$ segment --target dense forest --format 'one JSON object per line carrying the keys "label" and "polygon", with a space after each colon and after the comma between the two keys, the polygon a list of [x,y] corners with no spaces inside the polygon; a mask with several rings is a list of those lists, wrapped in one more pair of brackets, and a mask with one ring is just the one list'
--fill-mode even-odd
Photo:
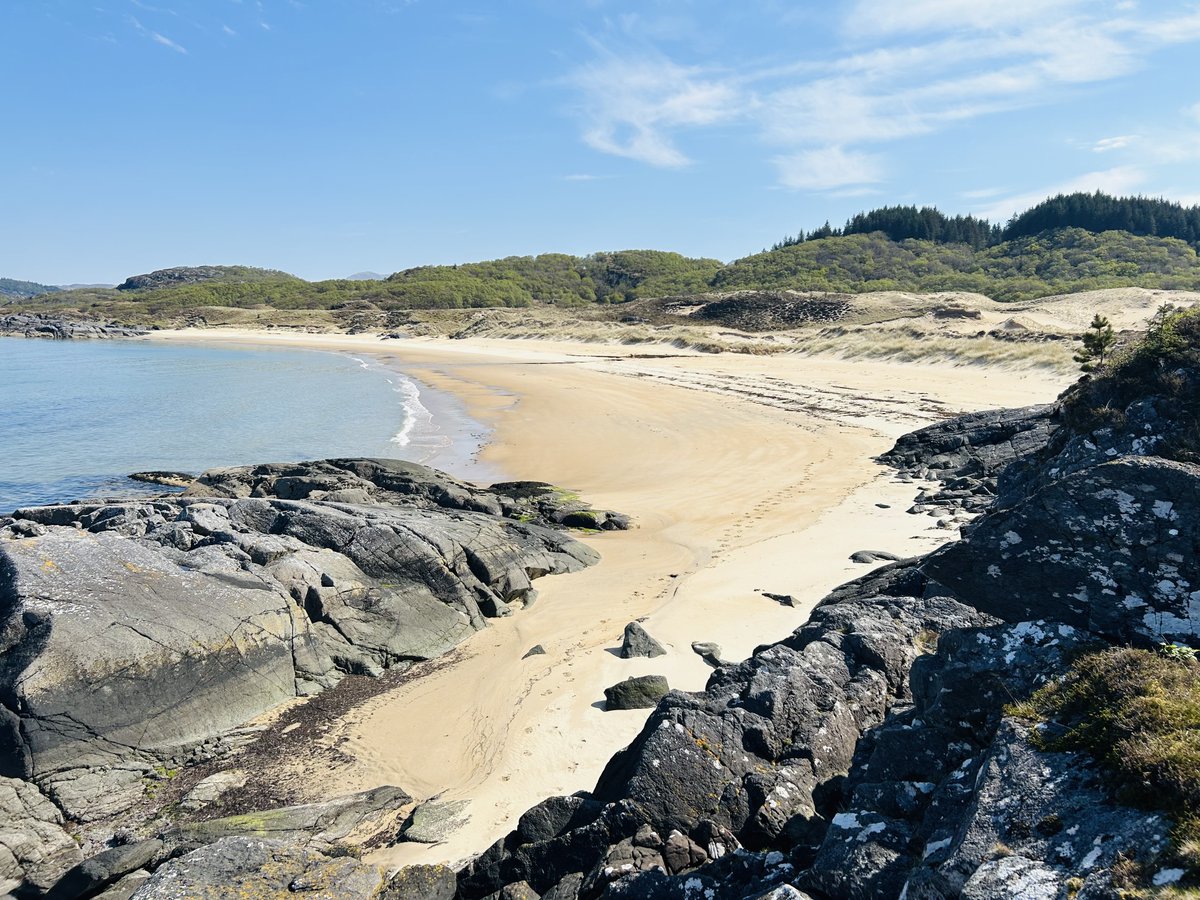
{"label": "dense forest", "polygon": [[812,231],[786,237],[771,248],[777,250],[814,240],[879,232],[894,241],[914,239],[946,244],[967,244],[976,249],[995,246],[1003,242],[1060,228],[1076,228],[1091,232],[1124,231],[1135,235],[1176,238],[1192,244],[1200,243],[1200,206],[1187,207],[1161,198],[1133,197],[1113,197],[1102,192],[1058,194],[1016,216],[1004,227],[969,215],[949,217],[934,207],[901,206],[885,207],[855,215],[841,228],[834,228],[827,222]]}
{"label": "dense forest", "polygon": [[396,272],[384,280],[336,280],[309,282],[279,271],[223,266],[170,269],[129,278],[119,289],[79,289],[8,300],[28,308],[57,306],[117,315],[135,311],[147,318],[207,307],[337,310],[365,303],[384,310],[610,304],[645,298],[745,289],[857,292],[882,290],[979,292],[1001,301],[1019,301],[1058,293],[1123,286],[1200,291],[1200,208],[1145,198],[1116,198],[1099,193],[1059,195],[1015,217],[1004,229],[972,216],[947,216],[932,207],[894,206],[858,214],[837,230],[826,225],[729,264],[662,251],[632,250],[577,256],[562,254],[516,257],[448,266],[425,266]]}

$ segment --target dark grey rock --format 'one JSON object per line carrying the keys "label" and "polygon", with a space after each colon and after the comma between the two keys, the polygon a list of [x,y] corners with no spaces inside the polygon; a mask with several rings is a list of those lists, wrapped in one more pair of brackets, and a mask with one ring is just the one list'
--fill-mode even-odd
{"label": "dark grey rock", "polygon": [[637,622],[630,622],[625,626],[622,644],[620,650],[620,656],[627,659],[641,657],[652,658],[666,654],[666,650],[660,643],[650,636],[642,625]]}
{"label": "dark grey rock", "polygon": [[67,872],[45,895],[48,900],[75,900],[79,897],[90,897],[104,888],[119,882],[124,876],[142,869],[158,858],[164,847],[162,840],[152,839],[129,844],[120,845],[101,852],[84,860]]}
{"label": "dark grey rock", "polygon": [[541,655],[545,655],[546,652],[544,648],[540,643],[532,647],[524,654],[522,658],[525,659],[535,656]]}
{"label": "dark grey rock", "polygon": [[1127,457],[1072,474],[1053,482],[1009,510],[997,510],[979,521],[966,539],[941,549],[922,564],[922,572],[944,585],[965,602],[1011,621],[1046,617],[1097,633],[1115,642],[1200,642],[1200,566],[1194,549],[1200,545],[1200,467],[1153,458]]}
{"label": "dark grey rock", "polygon": [[886,561],[896,561],[902,558],[897,555],[886,551],[870,550],[860,550],[851,554],[850,559],[856,563],[868,564]]}
{"label": "dark grey rock", "polygon": [[647,675],[631,677],[605,690],[606,705],[609,710],[633,709],[654,707],[669,691],[669,686],[665,677],[660,675]]}
{"label": "dark grey rock", "polygon": [[0,334],[57,340],[121,338],[145,335],[147,331],[111,322],[103,322],[95,320],[70,320],[47,314],[27,314],[20,313],[0,316]]}

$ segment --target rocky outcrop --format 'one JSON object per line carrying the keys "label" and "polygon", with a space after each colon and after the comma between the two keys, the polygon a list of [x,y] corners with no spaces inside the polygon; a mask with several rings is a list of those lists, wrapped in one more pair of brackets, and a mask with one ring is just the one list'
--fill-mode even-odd
{"label": "rocky outcrop", "polygon": [[268,278],[278,278],[299,281],[296,277],[280,271],[241,266],[190,266],[163,269],[144,274],[131,276],[116,287],[120,291],[130,291],[160,288],[214,281],[235,282],[259,281]]}
{"label": "rocky outcrop", "polygon": [[964,539],[933,554],[922,565],[923,571],[969,604],[1009,620],[1046,617],[1095,632],[1116,643],[1200,642],[1200,563],[1195,552],[1200,543],[1200,466],[1147,457],[1126,457],[1072,473],[1054,481],[1011,509],[1000,509],[980,520]]}
{"label": "rocky outcrop", "polygon": [[[959,540],[924,558],[894,562],[832,592],[792,636],[735,665],[719,660],[703,693],[669,692],[632,744],[612,759],[592,792],[536,807],[560,812],[542,830],[520,826],[459,873],[459,897],[474,900],[514,883],[560,898],[869,898],[1113,897],[1127,886],[1168,885],[1197,875],[1180,867],[1167,814],[1125,806],[1090,756],[1047,750],[1054,723],[1031,727],[1008,710],[1066,671],[1080,654],[1116,643],[1200,645],[1200,573],[1197,569],[1200,465],[1154,457],[1159,446],[1194,446],[1153,397],[1141,397],[1106,418],[1122,424],[1085,431],[1059,405],[970,415],[905,436],[883,460],[901,469],[901,479],[943,483],[924,491],[913,512],[953,516],[982,512]],[[1191,377],[1172,372],[1162,383],[1174,393]]]}
{"label": "rocky outcrop", "polygon": [[291,698],[317,693],[349,674],[374,674],[441,655],[491,618],[521,608],[532,593],[531,580],[546,574],[575,571],[596,561],[596,554],[563,532],[545,526],[556,511],[547,485],[516,498],[467,486],[416,465],[369,460],[208,472],[186,496],[76,504],[19,511],[0,523],[0,774],[32,780],[71,818],[87,822],[114,815],[138,802],[157,773],[214,757],[258,736],[240,725]]}
{"label": "rocky outcrop", "polygon": [[145,335],[146,331],[115,323],[90,320],[70,320],[47,314],[8,314],[0,317],[0,335],[17,335],[29,338],[43,338],[56,340],[121,338]]}

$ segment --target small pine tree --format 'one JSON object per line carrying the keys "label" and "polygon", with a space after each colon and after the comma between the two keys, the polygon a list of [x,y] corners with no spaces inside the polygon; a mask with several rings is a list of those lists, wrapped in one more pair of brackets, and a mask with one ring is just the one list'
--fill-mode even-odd
{"label": "small pine tree", "polygon": [[1082,372],[1091,372],[1103,364],[1108,352],[1116,342],[1116,336],[1108,319],[1096,313],[1089,326],[1089,330],[1080,337],[1083,347],[1072,357],[1076,362],[1080,363]]}

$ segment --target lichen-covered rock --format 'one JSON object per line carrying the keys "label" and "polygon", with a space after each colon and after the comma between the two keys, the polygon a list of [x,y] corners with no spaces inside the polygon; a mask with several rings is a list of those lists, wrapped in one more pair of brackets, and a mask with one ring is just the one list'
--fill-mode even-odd
{"label": "lichen-covered rock", "polygon": [[401,868],[390,877],[378,896],[378,900],[453,900],[456,890],[456,878],[454,870],[445,865],[414,865]]}
{"label": "lichen-covered rock", "polygon": [[413,799],[398,787],[384,786],[319,802],[257,811],[214,819],[183,823],[163,832],[164,841],[175,851],[213,843],[227,837],[250,836],[282,840],[289,843],[323,851],[347,843],[361,844],[377,836],[392,837],[397,831],[404,812]]}
{"label": "lichen-covered rock", "polygon": [[1195,550],[1200,544],[1200,467],[1155,458],[1127,457],[1058,479],[1008,510],[995,510],[977,522],[965,540],[944,547],[924,562],[921,570],[969,604],[1011,621],[1047,617],[1100,634],[1115,642],[1156,643],[1166,641],[1200,644],[1200,567]]}
{"label": "lichen-covered rock", "polygon": [[24,883],[33,889],[45,890],[59,880],[64,873],[82,860],[83,855],[77,843],[63,828],[64,821],[61,811],[41,793],[35,785],[18,779],[0,777],[0,893],[9,891]]}
{"label": "lichen-covered rock", "polygon": [[655,706],[670,690],[666,677],[659,675],[644,675],[631,677],[610,687],[605,689],[606,708],[612,710],[648,708]]}
{"label": "lichen-covered rock", "polygon": [[224,900],[231,897],[242,897],[251,900],[293,900],[297,895],[314,900],[375,900],[383,882],[382,872],[375,867],[348,856],[332,857],[282,841],[250,837],[230,837],[200,848],[162,865],[133,895],[136,900]]}

